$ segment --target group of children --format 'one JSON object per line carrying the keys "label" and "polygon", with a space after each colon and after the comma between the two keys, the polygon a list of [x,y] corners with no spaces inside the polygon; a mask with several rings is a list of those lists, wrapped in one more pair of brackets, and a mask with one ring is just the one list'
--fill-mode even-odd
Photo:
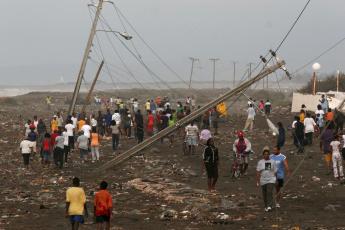
{"label": "group of children", "polygon": [[[68,188],[66,192],[66,205],[65,216],[69,219],[71,224],[72,230],[78,230],[80,225],[84,223],[84,218],[88,218],[88,213],[86,196],[84,190],[80,186],[80,179],[74,176],[72,187]],[[110,222],[112,214],[113,204],[112,197],[108,190],[107,191],[108,184],[105,180],[100,183],[99,191],[95,194],[93,203],[94,209],[94,218],[96,223],[99,230],[103,229],[110,230]]]}

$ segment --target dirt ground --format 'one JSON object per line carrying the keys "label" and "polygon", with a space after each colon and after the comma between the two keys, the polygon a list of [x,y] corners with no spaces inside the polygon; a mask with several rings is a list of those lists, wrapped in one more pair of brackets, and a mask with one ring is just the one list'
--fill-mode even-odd
{"label": "dirt ground", "polygon": [[[198,147],[197,152],[192,155],[182,155],[182,138],[176,134],[176,141],[171,149],[168,143],[157,143],[145,150],[139,155],[103,173],[94,173],[95,169],[136,144],[135,139],[120,139],[121,149],[115,153],[111,150],[111,140],[102,140],[100,163],[87,162],[81,166],[77,152],[73,152],[67,165],[61,170],[54,167],[43,168],[38,158],[31,162],[32,167],[28,172],[23,169],[21,154],[19,152],[19,144],[23,137],[22,122],[36,114],[46,120],[54,111],[48,111],[44,103],[45,93],[33,93],[25,96],[20,96],[2,103],[0,110],[1,135],[0,140],[0,229],[70,229],[69,222],[64,216],[65,206],[65,191],[71,184],[71,178],[78,176],[87,195],[89,212],[92,216],[93,193],[97,190],[99,182],[104,179],[109,182],[109,188],[114,200],[114,209],[111,223],[113,229],[267,229],[345,229],[344,213],[345,187],[330,175],[324,165],[317,138],[314,139],[314,145],[307,148],[305,154],[298,156],[292,142],[291,133],[287,130],[287,141],[282,151],[287,157],[291,169],[294,173],[285,186],[281,208],[265,214],[260,189],[256,187],[255,174],[256,163],[261,157],[261,150],[264,145],[274,146],[276,139],[269,131],[263,116],[257,115],[253,132],[247,134],[248,139],[252,142],[255,153],[250,162],[248,175],[234,180],[230,175],[232,160],[232,144],[235,139],[234,131],[243,128],[246,116],[243,110],[246,105],[245,99],[230,106],[230,117],[220,124],[220,135],[215,137],[216,145],[219,149],[220,157],[219,179],[216,187],[217,194],[207,193],[206,176],[202,170],[201,157],[202,147]],[[282,121],[286,128],[291,122],[293,117],[286,103],[278,102],[272,94],[273,112],[269,118],[274,122]],[[55,94],[53,110],[66,109],[64,94]],[[91,215],[81,229],[96,229]],[[312,180],[313,175],[321,179],[318,181]],[[141,100],[147,100],[142,94]]]}

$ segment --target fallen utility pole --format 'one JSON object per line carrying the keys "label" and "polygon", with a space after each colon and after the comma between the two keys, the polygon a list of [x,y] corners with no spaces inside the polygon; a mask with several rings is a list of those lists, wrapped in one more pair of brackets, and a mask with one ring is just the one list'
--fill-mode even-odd
{"label": "fallen utility pole", "polygon": [[100,74],[103,66],[104,65],[104,61],[103,59],[98,69],[95,77],[92,83],[89,91],[86,98],[85,103],[82,108],[82,112],[85,112],[86,106],[91,103],[90,102],[91,96],[97,81]]}
{"label": "fallen utility pole", "polygon": [[68,113],[70,115],[74,112],[77,99],[80,89],[82,81],[82,79],[84,75],[87,62],[94,37],[96,33],[97,24],[101,13],[102,7],[104,0],[99,0],[99,1],[92,26],[88,40],[84,53],[83,59],[81,65],[74,90],[73,94],[72,101],[69,108]]}
{"label": "fallen utility pole", "polygon": [[229,91],[217,98],[206,104],[200,108],[192,112],[192,113],[178,121],[177,121],[175,125],[164,129],[150,138],[149,138],[138,144],[133,147],[120,155],[109,161],[102,166],[96,169],[96,173],[102,171],[119,164],[124,161],[128,159],[142,150],[150,146],[155,142],[168,135],[181,127],[191,121],[202,115],[206,111],[233,96],[239,94],[246,89],[256,82],[262,79],[282,67],[286,63],[283,61],[278,61],[275,65],[268,67],[264,69],[256,76],[243,83],[234,89]]}

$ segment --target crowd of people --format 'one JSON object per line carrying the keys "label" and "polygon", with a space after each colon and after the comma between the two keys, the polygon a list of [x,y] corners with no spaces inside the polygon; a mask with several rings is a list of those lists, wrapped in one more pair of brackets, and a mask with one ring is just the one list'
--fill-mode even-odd
{"label": "crowd of people", "polygon": [[[78,151],[81,164],[90,159],[92,163],[100,160],[100,144],[105,139],[111,139],[113,153],[117,154],[121,146],[120,141],[126,139],[136,139],[137,143],[141,143],[145,137],[152,136],[168,127],[174,126],[178,121],[196,109],[195,102],[189,97],[183,102],[179,101],[173,105],[167,97],[159,98],[149,99],[141,105],[138,100],[134,98],[125,103],[120,98],[113,101],[115,107],[113,111],[109,108],[105,112],[72,114],[65,117],[60,111],[54,114],[48,125],[36,116],[26,122],[24,126],[24,140],[20,143],[20,147],[25,167],[28,168],[31,159],[39,155],[44,167],[48,167],[52,161],[57,168],[61,169],[71,160],[70,153]],[[324,154],[327,168],[333,171],[334,177],[340,180],[344,179],[342,162],[345,156],[345,134],[335,132],[334,112],[328,106],[327,99],[323,95],[314,113],[310,112],[305,105],[301,105],[301,111],[295,118],[291,126],[293,140],[299,154],[305,153],[305,147],[313,144],[315,136],[320,136],[320,148]],[[214,136],[218,135],[218,123],[220,119],[220,114],[216,106],[192,121],[182,129],[168,136],[170,147],[173,147],[175,136],[183,137],[186,148],[186,154],[192,154],[196,152],[196,146],[200,145],[204,146],[202,157],[204,167],[208,178],[207,183],[209,192],[214,192],[218,176],[219,153],[214,140]],[[281,189],[284,185],[285,179],[290,173],[287,158],[281,151],[285,143],[285,129],[282,122],[277,122],[279,132],[272,151],[267,145],[262,149],[262,159],[258,161],[256,168],[257,177],[256,184],[261,187],[266,212],[280,207]],[[246,132],[252,132],[254,127],[254,118],[258,112],[263,113],[266,117],[270,115],[272,110],[271,102],[262,100],[257,104],[251,97],[248,102],[247,117],[244,128],[236,132],[237,138],[233,144],[234,162],[238,162],[239,175],[246,176],[250,157],[253,152],[250,140],[244,136]],[[79,186],[79,178],[74,178],[72,187],[66,192],[66,213],[70,218],[73,229],[78,229],[78,224],[83,222],[83,215],[87,213],[84,191]],[[100,195],[95,196],[95,208],[96,220],[98,224],[106,223],[106,229],[109,229],[109,222],[111,213],[112,203],[110,194],[106,190],[107,184],[104,180],[100,186]],[[274,196],[273,189],[277,190]],[[164,143],[163,137],[160,142]],[[102,211],[98,210],[101,205]]]}

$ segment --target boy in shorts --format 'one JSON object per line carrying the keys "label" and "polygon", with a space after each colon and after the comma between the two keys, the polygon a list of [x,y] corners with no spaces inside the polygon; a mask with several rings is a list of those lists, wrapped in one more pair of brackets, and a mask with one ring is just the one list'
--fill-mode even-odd
{"label": "boy in shorts", "polygon": [[110,228],[110,219],[112,212],[113,205],[112,204],[112,198],[110,194],[107,189],[108,184],[104,181],[103,180],[100,184],[100,189],[96,194],[94,200],[94,213],[97,225],[97,229],[100,230],[104,229],[109,230]]}
{"label": "boy in shorts", "polygon": [[290,173],[287,160],[285,155],[280,152],[280,147],[278,146],[277,145],[274,149],[274,150],[273,154],[270,155],[270,159],[274,161],[275,161],[277,167],[276,180],[276,208],[280,208],[280,204],[279,203],[281,199],[281,193],[280,191],[283,186],[284,186],[284,182],[286,177],[286,173],[289,177]]}
{"label": "boy in shorts", "polygon": [[75,177],[73,179],[73,186],[67,189],[66,194],[66,217],[69,217],[71,223],[72,229],[73,230],[78,230],[79,226],[79,225],[84,223],[84,213],[86,218],[88,215],[88,213],[86,205],[86,198],[84,190],[80,186],[80,182],[79,178]]}

